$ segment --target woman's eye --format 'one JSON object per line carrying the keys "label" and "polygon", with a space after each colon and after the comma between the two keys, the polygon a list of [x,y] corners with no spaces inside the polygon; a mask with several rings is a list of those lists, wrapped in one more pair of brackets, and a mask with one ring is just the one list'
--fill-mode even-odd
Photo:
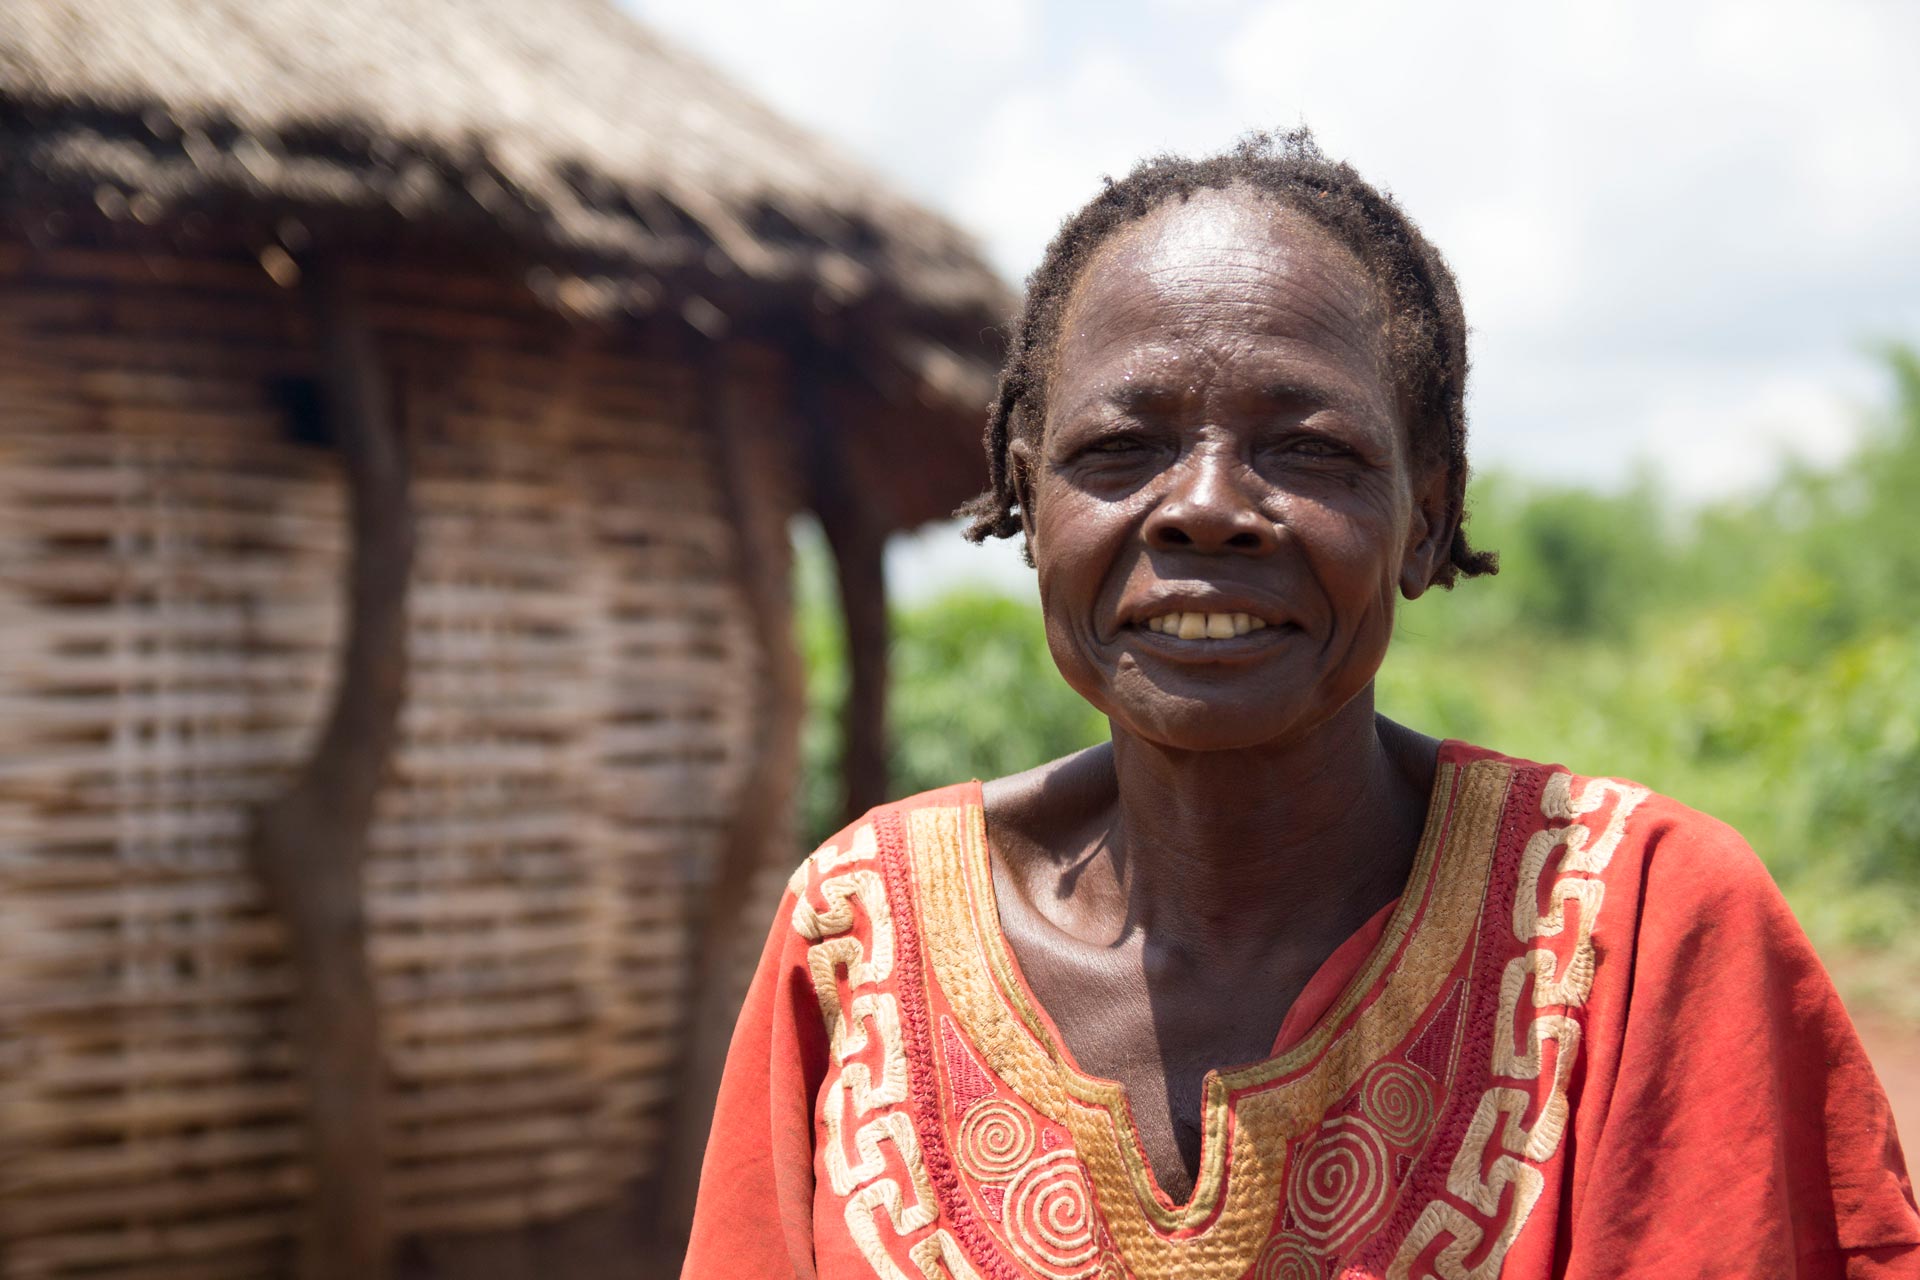
{"label": "woman's eye", "polygon": [[1089,442],[1077,451],[1081,457],[1122,457],[1135,454],[1145,447],[1142,441],[1132,436],[1119,435],[1102,437]]}
{"label": "woman's eye", "polygon": [[1332,458],[1349,455],[1352,451],[1339,442],[1323,436],[1300,436],[1289,439],[1282,444],[1282,451],[1292,455],[1319,458]]}

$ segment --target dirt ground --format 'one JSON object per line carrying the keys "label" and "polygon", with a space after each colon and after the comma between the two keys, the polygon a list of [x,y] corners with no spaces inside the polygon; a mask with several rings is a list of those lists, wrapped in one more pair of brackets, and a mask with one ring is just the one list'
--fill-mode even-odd
{"label": "dirt ground", "polygon": [[1920,1028],[1897,1021],[1890,1017],[1867,1012],[1857,1017],[1856,1022],[1869,1055],[1889,1096],[1910,1172],[1920,1175]]}
{"label": "dirt ground", "polygon": [[1910,1174],[1920,1181],[1920,1000],[1913,994],[1920,989],[1920,951],[1906,946],[1896,951],[1862,953],[1840,948],[1821,948],[1821,956],[1844,999],[1869,1056],[1889,1098]]}

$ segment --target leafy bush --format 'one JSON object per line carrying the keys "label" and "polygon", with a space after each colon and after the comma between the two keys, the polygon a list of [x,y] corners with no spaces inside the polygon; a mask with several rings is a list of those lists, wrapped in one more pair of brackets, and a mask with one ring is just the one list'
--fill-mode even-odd
{"label": "leafy bush", "polygon": [[[1105,739],[1107,722],[1061,681],[1047,651],[1039,616],[1030,605],[990,591],[962,588],[915,608],[896,610],[892,622],[889,766],[893,793],[899,796],[973,778],[989,778],[1018,771]],[[811,531],[801,539],[802,642],[809,673],[810,714],[804,741],[803,829],[819,840],[840,823],[838,710],[845,690],[843,643],[833,613],[830,570],[823,545]]]}

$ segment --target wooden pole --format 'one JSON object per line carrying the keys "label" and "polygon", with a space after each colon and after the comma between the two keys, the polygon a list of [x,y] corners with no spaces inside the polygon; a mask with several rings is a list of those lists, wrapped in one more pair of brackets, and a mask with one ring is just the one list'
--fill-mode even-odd
{"label": "wooden pole", "polygon": [[833,556],[845,630],[848,689],[842,712],[842,823],[850,823],[888,797],[887,707],[890,634],[884,559],[889,524],[877,494],[861,490],[861,459],[852,456],[853,423],[844,398],[835,396],[820,368],[827,362],[815,359],[798,394],[805,438],[808,497]]}
{"label": "wooden pole", "polygon": [[307,1095],[312,1214],[301,1269],[311,1280],[381,1280],[390,1273],[392,1254],[386,1190],[385,1076],[379,1012],[368,955],[363,877],[376,798],[394,755],[407,677],[407,598],[415,538],[407,465],[395,418],[395,390],[384,375],[360,304],[323,263],[305,273],[320,350],[328,426],[343,463],[353,549],[346,593],[348,624],[332,705],[316,748],[286,789],[252,813],[247,856],[284,925],[295,974],[295,1045]]}
{"label": "wooden pole", "polygon": [[888,764],[887,703],[890,636],[884,562],[886,534],[871,510],[861,505],[847,485],[835,483],[816,497],[816,512],[834,558],[845,629],[848,672],[847,698],[842,711],[842,823],[850,823],[888,797]]}

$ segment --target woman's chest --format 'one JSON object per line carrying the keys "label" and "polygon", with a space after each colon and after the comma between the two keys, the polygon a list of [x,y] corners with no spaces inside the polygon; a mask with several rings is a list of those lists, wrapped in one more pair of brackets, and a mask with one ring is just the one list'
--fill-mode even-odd
{"label": "woman's chest", "polygon": [[[1500,1153],[1516,1142],[1524,1149],[1541,1100],[1524,1088],[1500,1093],[1487,1064],[1460,1052],[1476,1003],[1467,984],[1454,976],[1401,1023],[1323,1046],[1318,1058],[1268,1060],[1226,1076],[1211,1074],[1184,1099],[1164,1056],[1131,1078],[1094,1078],[1063,1059],[1008,1053],[1017,1027],[993,1021],[937,983],[894,1002],[854,995],[817,1105],[815,1231],[824,1276],[875,1274],[1102,1280],[1190,1277],[1388,1275],[1404,1247],[1444,1249],[1473,1235],[1474,1249],[1498,1236],[1501,1221],[1534,1211],[1547,1180]],[[1409,1235],[1429,1203],[1445,1204],[1450,1177],[1482,1212],[1428,1223],[1424,1240]],[[1169,1174],[1158,1165],[1157,1151],[1182,1162]],[[1485,1275],[1531,1275],[1497,1266]]]}
{"label": "woman's chest", "polygon": [[[1546,1275],[1566,1168],[1562,1143],[1577,1057],[1579,1008],[1594,979],[1582,929],[1515,934],[1516,907],[1541,878],[1519,823],[1494,858],[1496,802],[1463,813],[1452,845],[1430,851],[1382,937],[1301,1039],[1284,1053],[1206,1080],[1190,1113],[1200,1117],[1196,1172],[1188,1195],[1160,1183],[1138,1113],[1158,1074],[1134,1086],[1084,1069],[1002,940],[984,932],[966,867],[965,817],[935,810],[907,816],[914,827],[878,842],[911,848],[913,857],[825,867],[802,889],[811,984],[830,1043],[814,1106],[814,1238],[822,1276],[1126,1277],[1312,1275]],[[1146,1028],[1178,1049],[1179,1021]],[[1558,978],[1542,981],[1549,952]]]}

